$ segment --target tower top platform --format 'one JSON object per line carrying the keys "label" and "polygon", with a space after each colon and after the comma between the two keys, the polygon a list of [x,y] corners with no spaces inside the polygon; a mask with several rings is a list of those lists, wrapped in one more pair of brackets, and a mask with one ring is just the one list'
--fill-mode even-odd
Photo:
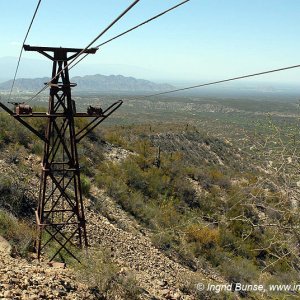
{"label": "tower top platform", "polygon": [[85,50],[80,48],[71,48],[53,47],[45,47],[35,46],[25,45],[23,46],[25,51],[29,51],[46,52],[59,52],[59,51],[63,52],[67,52],[80,53],[80,52],[88,54],[95,54],[98,49],[99,48],[90,48]]}

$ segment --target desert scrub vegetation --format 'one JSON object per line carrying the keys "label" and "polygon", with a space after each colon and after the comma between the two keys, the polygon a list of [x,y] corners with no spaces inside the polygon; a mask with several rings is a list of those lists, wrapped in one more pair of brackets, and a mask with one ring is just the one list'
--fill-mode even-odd
{"label": "desert scrub vegetation", "polygon": [[[196,229],[197,223],[193,228],[189,220],[197,218],[193,210],[200,207],[199,199],[195,191],[186,177],[187,173],[184,166],[181,163],[181,156],[178,152],[168,155],[163,159],[164,163],[160,169],[153,165],[153,156],[149,149],[151,148],[149,143],[136,143],[137,150],[139,154],[130,157],[119,165],[109,161],[104,162],[99,166],[98,173],[95,180],[99,186],[106,189],[107,193],[121,204],[123,208],[129,212],[141,222],[153,229],[155,233],[155,239],[158,246],[164,249],[172,250],[176,245],[180,246],[182,237],[178,238],[175,228],[180,228],[184,237],[185,242],[190,244],[192,251],[198,251],[194,245],[198,240],[198,246],[204,239],[204,235],[211,232],[211,240],[213,240],[212,236],[216,235],[217,229],[211,228],[201,228],[200,224]],[[206,247],[214,247],[216,242],[210,243],[207,241]]]}
{"label": "desert scrub vegetation", "polygon": [[[0,129],[1,127],[0,136],[0,147],[11,143],[14,144],[19,144],[25,146],[27,149],[31,145],[39,142],[38,137],[32,134],[23,126],[14,120],[11,116],[6,113],[0,112]],[[45,120],[38,118],[27,119],[28,121],[35,129],[41,133],[44,133],[46,122],[45,124]]]}
{"label": "desert scrub vegetation", "polygon": [[22,218],[28,218],[33,216],[35,204],[36,204],[36,200],[27,185],[26,180],[22,181],[15,177],[14,179],[13,174],[4,174],[6,173],[0,175],[0,209],[3,209],[11,213],[17,217]]}
{"label": "desert scrub vegetation", "polygon": [[8,212],[0,209],[0,235],[9,241],[12,246],[12,255],[20,255],[26,257],[29,251],[33,251],[33,247],[35,236],[35,232],[32,225],[24,220],[18,220],[15,216]]}
{"label": "desert scrub vegetation", "polygon": [[16,144],[20,144],[26,146],[30,143],[31,139],[31,135],[20,125],[15,122],[12,117],[6,114],[2,113],[0,113],[0,126],[1,130],[0,135],[0,146],[3,147],[3,146],[11,143]]}
{"label": "desert scrub vegetation", "polygon": [[88,256],[84,254],[80,255],[81,264],[76,264],[74,267],[77,272],[77,278],[82,282],[86,283],[97,298],[98,299],[133,299],[131,300],[139,299],[142,289],[138,285],[136,280],[133,274],[127,270],[119,268],[111,259],[111,256],[107,249],[90,249]]}
{"label": "desert scrub vegetation", "polygon": [[[220,153],[225,149],[220,141],[214,146],[214,139],[204,140],[205,145],[216,152],[223,165],[207,163],[206,158],[197,161],[186,159],[184,146],[185,139],[175,145],[167,132],[164,136],[166,148],[162,148],[160,168],[155,163],[158,141],[142,134],[131,137],[133,129],[128,129],[128,134],[123,126],[118,134],[127,141],[126,147],[136,153],[120,163],[105,161],[99,164],[95,182],[112,197],[127,211],[152,231],[153,244],[170,256],[175,257],[194,270],[198,268],[213,268],[219,272],[230,282],[255,283],[263,277],[283,282],[285,278],[291,278],[289,274],[293,273],[296,279],[300,279],[298,266],[299,262],[297,246],[298,242],[297,230],[299,223],[297,216],[299,210],[297,205],[289,199],[287,192],[281,188],[282,178],[287,183],[287,169],[283,167],[285,177],[280,177],[278,172],[273,174],[252,166],[248,167],[249,161],[243,162],[238,160],[228,165]],[[236,160],[234,149],[225,144],[229,151],[233,152],[229,159]],[[264,153],[260,153],[258,163]],[[117,139],[117,131],[113,139]],[[191,140],[197,138],[193,134]],[[235,168],[235,164],[243,164]]]}
{"label": "desert scrub vegetation", "polygon": [[89,178],[86,175],[82,174],[81,177],[81,188],[83,195],[88,196],[90,191],[91,186],[91,182]]}
{"label": "desert scrub vegetation", "polygon": [[[245,143],[238,146],[248,151],[236,149],[229,144],[182,125],[169,124],[163,128],[156,125],[124,126],[105,128],[100,134],[92,135],[78,149],[82,156],[83,188],[87,196],[89,192],[91,178],[95,176],[95,183],[102,188],[128,212],[151,231],[154,245],[174,259],[178,260],[194,270],[201,268],[213,269],[219,272],[230,282],[255,283],[259,280],[263,282],[288,283],[299,281],[299,200],[299,134],[293,130],[282,129],[272,125],[245,138]],[[0,144],[1,150],[9,148],[9,159],[11,163],[23,167],[17,160],[19,151],[40,151],[31,136],[7,117],[0,113]],[[31,197],[27,194],[25,186],[18,185],[12,180],[13,176],[1,174],[0,181],[1,194],[0,199],[0,207],[23,218],[24,204],[31,206]],[[135,153],[118,163],[105,159],[102,151],[103,139],[134,152]],[[156,165],[158,145],[161,149],[160,166]],[[101,293],[105,293],[106,285],[99,282]],[[107,278],[114,278],[119,271],[114,270]],[[84,120],[79,120],[78,128],[84,125]],[[101,259],[97,262],[101,266],[103,254],[99,254]],[[127,282],[129,287],[133,281],[129,278]],[[94,271],[86,270],[92,275]]]}

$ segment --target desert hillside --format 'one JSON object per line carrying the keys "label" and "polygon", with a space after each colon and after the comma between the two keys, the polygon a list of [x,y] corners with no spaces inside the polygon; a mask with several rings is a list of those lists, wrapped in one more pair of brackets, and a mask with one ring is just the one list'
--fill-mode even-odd
{"label": "desert hillside", "polygon": [[[50,266],[46,263],[54,249],[44,250],[41,263],[37,261],[34,251],[35,228],[34,221],[34,210],[37,204],[42,146],[40,142],[6,115],[1,114],[0,197],[0,223],[2,272],[0,289],[1,297],[17,299],[99,299],[219,299],[223,297],[227,299],[262,299],[254,292],[237,292],[223,291],[219,293],[197,289],[197,284],[223,284],[260,282],[266,285],[272,282],[281,282],[297,275],[297,237],[295,233],[297,206],[295,190],[289,184],[289,177],[296,176],[293,152],[285,152],[286,162],[283,166],[278,158],[282,152],[268,152],[262,147],[263,135],[252,138],[246,135],[238,142],[230,135],[223,137],[206,132],[190,124],[178,123],[120,126],[107,126],[89,136],[80,148],[82,172],[82,183],[90,247],[88,253],[76,251],[82,263],[78,265],[66,252],[60,260],[63,264]],[[276,299],[277,293],[266,293],[270,299]],[[42,128],[43,123],[34,123],[38,128]],[[76,126],[84,126],[80,121]],[[272,142],[279,141],[278,136]]]}

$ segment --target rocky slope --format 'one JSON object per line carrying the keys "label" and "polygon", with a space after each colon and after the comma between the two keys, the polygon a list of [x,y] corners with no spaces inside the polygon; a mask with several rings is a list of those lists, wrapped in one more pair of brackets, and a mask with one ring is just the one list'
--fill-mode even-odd
{"label": "rocky slope", "polygon": [[0,237],[0,299],[26,299],[30,300],[47,299],[95,299],[88,287],[76,281],[74,273],[72,270],[62,268],[61,265],[55,266],[50,266],[44,262],[39,263],[36,259],[30,262],[24,259],[18,258],[14,258],[10,256],[10,246],[4,239]]}
{"label": "rocky slope", "polygon": [[187,268],[172,260],[153,246],[149,237],[149,233],[132,219],[117,205],[99,189],[93,188],[92,195],[102,202],[103,212],[105,216],[92,210],[92,205],[88,206],[87,214],[89,239],[93,246],[99,247],[100,246],[110,249],[114,260],[123,270],[133,272],[140,286],[144,291],[144,297],[152,299],[195,299],[191,296],[180,291],[188,284],[188,280],[197,275],[199,280],[205,276],[200,271],[196,274]]}
{"label": "rocky slope", "polygon": [[[108,250],[111,254],[113,262],[120,267],[121,273],[132,273],[142,291],[139,299],[195,299],[196,289],[194,284],[203,280],[224,281],[213,274],[208,274],[201,270],[195,272],[183,266],[178,262],[167,256],[153,246],[150,237],[151,233],[141,226],[117,204],[101,190],[92,185],[89,198],[85,199],[88,236],[92,249],[101,247]],[[33,256],[31,261],[16,257],[12,258],[9,253],[9,247],[5,241],[0,242],[0,295],[0,299],[100,299],[91,292],[88,286],[78,281],[73,270],[69,268],[51,267],[45,262],[38,262]],[[32,179],[32,189],[38,191],[38,172],[40,160],[37,156],[24,154],[19,158],[26,167],[20,173],[18,165],[7,161],[11,157],[11,153],[7,153],[4,159],[0,161],[0,171],[6,174],[17,174],[24,178],[27,171]],[[108,153],[116,153],[112,155],[107,155],[107,159],[118,161],[127,155],[121,148],[111,149]],[[97,202],[98,206],[93,205]]]}

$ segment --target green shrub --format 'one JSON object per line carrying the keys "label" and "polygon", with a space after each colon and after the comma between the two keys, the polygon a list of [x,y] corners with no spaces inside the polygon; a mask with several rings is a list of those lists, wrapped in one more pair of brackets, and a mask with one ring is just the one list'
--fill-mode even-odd
{"label": "green shrub", "polygon": [[21,182],[16,179],[12,179],[12,177],[8,174],[2,174],[0,177],[0,208],[2,208],[18,217],[30,217],[34,214],[35,200],[29,192],[25,184]]}
{"label": "green shrub", "polygon": [[30,146],[32,153],[36,154],[37,155],[42,155],[44,150],[44,146],[42,142],[38,140],[34,140],[31,144]]}
{"label": "green shrub", "polygon": [[127,148],[127,142],[124,138],[124,137],[119,134],[119,133],[115,131],[113,132],[107,132],[104,137],[105,137],[105,140],[115,145],[120,146],[124,148]]}
{"label": "green shrub", "polygon": [[153,167],[148,169],[145,173],[145,177],[147,182],[147,195],[152,198],[159,198],[161,194],[162,195],[166,194],[170,194],[170,178],[163,170],[158,168]]}
{"label": "green shrub", "polygon": [[199,208],[200,206],[200,200],[194,188],[192,187],[190,182],[185,178],[181,176],[178,176],[173,182],[173,191],[177,198],[181,199],[182,202],[187,204],[190,208]]}
{"label": "green shrub", "polygon": [[87,284],[92,288],[96,288],[102,293],[106,293],[110,287],[110,286],[115,279],[119,270],[119,269],[116,265],[112,263],[109,253],[99,249],[99,250],[91,252],[88,256],[81,255],[80,260],[81,260],[81,264],[77,266],[78,270],[77,275],[79,279]]}
{"label": "green shrub", "polygon": [[78,279],[88,285],[98,299],[130,299],[134,300],[138,298],[141,293],[141,289],[139,287],[135,278],[131,273],[122,271],[116,264],[112,262],[110,253],[102,249],[93,249],[87,256],[82,254],[80,258],[82,264],[76,265]]}
{"label": "green shrub", "polygon": [[185,230],[185,233],[187,237],[187,240],[190,242],[200,243],[203,247],[208,248],[214,247],[214,246],[218,244],[220,237],[219,229],[217,228],[204,227],[199,225],[200,224],[191,224],[193,225],[189,225]]}
{"label": "green shrub", "polygon": [[151,203],[145,201],[143,196],[140,192],[132,191],[130,192],[125,194],[121,194],[117,199],[118,203],[120,203],[123,208],[132,215],[138,220],[142,223],[149,227],[154,228],[155,227],[155,223],[154,219],[157,214],[157,207]]}
{"label": "green shrub", "polygon": [[126,184],[130,187],[134,189],[139,190],[145,194],[146,194],[148,189],[147,184],[147,182],[143,172],[133,159],[128,159],[122,163],[120,167],[125,174],[126,178]]}
{"label": "green shrub", "polygon": [[170,231],[162,230],[152,235],[151,239],[153,244],[155,247],[164,251],[168,251],[175,247],[174,246],[175,241],[174,236]]}
{"label": "green shrub", "polygon": [[13,248],[13,253],[16,255],[26,256],[28,252],[33,250],[33,244],[35,237],[35,232],[31,225],[30,225],[24,221],[20,221],[15,217],[11,214],[5,211],[0,210],[0,235],[9,241]]}
{"label": "green shrub", "polygon": [[80,177],[81,183],[81,187],[83,195],[88,196],[89,192],[90,192],[91,184],[91,183],[88,177],[82,174]]}
{"label": "green shrub", "polygon": [[[119,294],[122,298],[123,299],[127,299],[136,300],[141,299],[140,296],[141,295],[143,291],[139,286],[137,281],[135,277],[132,273],[128,273],[118,277]],[[114,286],[114,290],[109,293],[112,296],[117,293],[115,292],[116,288]]]}
{"label": "green shrub", "polygon": [[220,267],[221,272],[222,272],[228,281],[232,283],[241,283],[243,284],[255,282],[260,274],[257,267],[254,264],[254,263],[247,259],[240,257],[233,257],[232,259],[223,261],[223,262]]}
{"label": "green shrub", "polygon": [[167,229],[167,228],[172,230],[180,225],[182,217],[182,215],[178,212],[177,207],[177,205],[179,201],[177,198],[171,197],[165,197],[165,198],[157,203],[157,211],[155,215],[155,222],[159,227]]}

